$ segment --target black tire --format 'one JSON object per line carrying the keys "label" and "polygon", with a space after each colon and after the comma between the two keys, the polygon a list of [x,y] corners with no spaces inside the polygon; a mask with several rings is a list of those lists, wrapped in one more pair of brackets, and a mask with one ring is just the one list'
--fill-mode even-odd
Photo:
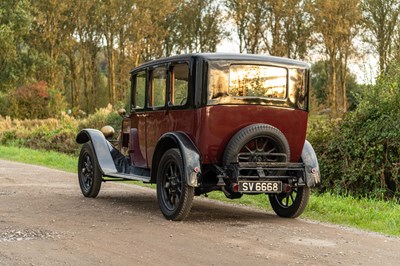
{"label": "black tire", "polygon": [[187,186],[186,175],[184,169],[182,156],[179,149],[174,148],[166,151],[163,155],[159,163],[157,174],[157,198],[161,212],[167,218],[165,219],[177,221],[185,219],[191,210],[194,193],[194,187]]}
{"label": "black tire", "polygon": [[91,142],[83,144],[80,153],[78,163],[78,176],[80,188],[84,196],[87,197],[95,198],[98,194],[100,190],[102,181],[102,174],[99,168],[97,160]]}
{"label": "black tire", "polygon": [[[266,141],[265,145],[271,145],[262,147],[263,152],[271,151],[275,153],[286,153],[287,157],[287,160],[290,160],[290,150],[289,145],[285,137],[282,132],[278,129],[270,125],[264,124],[254,124],[244,128],[239,131],[232,137],[227,146],[224,153],[223,160],[223,164],[226,165],[230,163],[234,163],[238,162],[238,154],[245,148],[247,144],[252,142],[253,140],[262,139]],[[256,147],[257,150],[260,147]],[[268,143],[266,142],[271,141]]]}
{"label": "black tire", "polygon": [[281,217],[290,218],[295,218],[301,215],[305,209],[307,205],[310,195],[310,188],[305,186],[299,187],[293,187],[291,192],[287,193],[273,194],[269,195],[269,199],[272,207],[276,214]]}

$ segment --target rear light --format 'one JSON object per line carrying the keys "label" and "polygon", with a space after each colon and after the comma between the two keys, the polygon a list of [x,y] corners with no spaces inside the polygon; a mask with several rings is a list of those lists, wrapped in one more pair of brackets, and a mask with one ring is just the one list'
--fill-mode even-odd
{"label": "rear light", "polygon": [[235,184],[232,184],[233,190],[234,192],[238,192],[239,191],[239,187],[237,183],[233,183]]}
{"label": "rear light", "polygon": [[290,184],[284,184],[283,192],[284,191],[286,193],[288,193],[292,191],[292,188]]}

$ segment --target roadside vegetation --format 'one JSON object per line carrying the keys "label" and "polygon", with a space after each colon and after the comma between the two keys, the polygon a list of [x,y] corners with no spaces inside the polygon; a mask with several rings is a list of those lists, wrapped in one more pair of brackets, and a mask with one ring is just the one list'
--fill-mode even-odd
{"label": "roadside vegetation", "polygon": [[[38,164],[68,171],[76,171],[76,159],[79,148],[74,138],[80,129],[88,127],[100,129],[103,125],[111,125],[118,131],[122,119],[114,111],[126,104],[129,95],[130,81],[129,70],[141,63],[155,58],[188,52],[214,52],[219,44],[229,39],[230,34],[239,37],[238,50],[243,53],[266,54],[304,60],[313,55],[324,60],[312,63],[310,79],[311,89],[310,97],[311,111],[307,136],[317,153],[322,175],[322,184],[314,193],[304,217],[341,224],[394,235],[400,235],[400,67],[400,31],[399,27],[400,2],[396,0],[348,0],[242,1],[224,0],[166,1],[160,6],[155,0],[103,1],[82,1],[68,0],[61,3],[47,0],[39,1],[22,0],[0,2],[0,158]],[[362,74],[374,84],[359,84],[356,76],[348,66],[356,61],[369,61],[368,53],[378,59],[377,73]],[[244,197],[236,202],[266,208],[266,197]],[[210,198],[224,199],[224,195],[209,193]],[[190,27],[180,27],[189,20],[194,21]],[[225,28],[235,28],[228,33]],[[368,52],[363,55],[363,46]]]}
{"label": "roadside vegetation", "polygon": [[[399,173],[400,161],[400,75],[400,71],[395,71],[378,79],[376,84],[367,86],[354,96],[357,106],[354,111],[348,112],[339,119],[333,119],[328,116],[312,115],[309,121],[308,138],[313,145],[318,155],[322,177],[322,185],[315,190],[306,211],[303,216],[314,220],[330,222],[393,235],[400,236],[400,177]],[[75,136],[80,129],[85,127],[100,128],[108,123],[119,129],[121,119],[112,107],[100,108],[95,113],[84,118],[78,118],[64,114],[59,119],[23,120],[0,117],[0,158],[43,165],[72,172],[76,172],[78,146],[75,142]],[[233,202],[268,209],[269,204],[265,196],[245,196],[241,199]],[[228,201],[222,193],[209,193],[210,198]],[[42,149],[38,151],[30,149]]]}
{"label": "roadside vegetation", "polygon": [[[308,205],[301,217],[323,222],[329,222],[335,224],[353,227],[369,231],[382,233],[387,235],[400,236],[400,205],[393,201],[386,201],[368,198],[357,198],[350,196],[342,196],[337,194],[329,193],[320,194],[315,190],[311,197]],[[0,159],[11,160],[26,163],[40,165],[69,172],[77,173],[77,157],[74,155],[67,155],[51,151],[39,150],[35,150],[23,148],[0,146]],[[222,192],[213,192],[208,194],[208,198],[236,204],[240,204],[257,208],[272,212],[268,199],[265,195],[244,196],[240,199],[234,200],[227,199]],[[134,182],[128,181],[128,182],[143,186],[144,184],[140,182]]]}
{"label": "roadside vegetation", "polygon": [[353,111],[347,113],[340,119],[330,119],[326,117],[311,117],[308,129],[308,138],[316,151],[320,165],[323,181],[320,192],[331,192],[336,194],[391,200],[400,202],[400,81],[399,66],[387,74],[378,78],[376,84],[367,86],[356,96],[357,102],[357,108]]}

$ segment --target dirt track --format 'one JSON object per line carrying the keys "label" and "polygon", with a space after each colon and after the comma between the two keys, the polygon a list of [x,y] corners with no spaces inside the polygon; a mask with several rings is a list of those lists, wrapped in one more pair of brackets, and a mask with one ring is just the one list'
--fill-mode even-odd
{"label": "dirt track", "polygon": [[158,209],[155,192],[150,189],[129,185],[110,183],[104,183],[97,199],[87,199],[82,196],[79,189],[76,175],[46,168],[0,160],[0,265],[274,265],[278,264],[287,265],[398,265],[400,258],[400,239],[387,237],[355,230],[311,222],[300,219],[282,219],[272,214],[248,208],[234,206],[204,199],[195,198],[192,211],[187,221],[181,222],[172,222],[165,220]]}

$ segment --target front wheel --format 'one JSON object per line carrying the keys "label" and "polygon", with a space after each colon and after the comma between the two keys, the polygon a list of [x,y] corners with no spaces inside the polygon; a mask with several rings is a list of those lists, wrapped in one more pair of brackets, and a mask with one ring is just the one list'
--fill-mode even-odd
{"label": "front wheel", "polygon": [[78,162],[78,175],[79,183],[82,193],[86,197],[90,197],[95,198],[98,194],[100,190],[102,179],[102,175],[100,171],[96,157],[91,143],[84,143],[81,149]]}
{"label": "front wheel", "polygon": [[308,202],[310,195],[310,188],[305,186],[299,187],[293,187],[291,191],[287,193],[284,192],[279,194],[273,194],[269,195],[269,199],[272,207],[275,212],[278,216],[289,218],[296,218],[302,214]]}
{"label": "front wheel", "polygon": [[182,157],[180,151],[174,148],[166,151],[162,157],[159,164],[157,174],[157,198],[161,212],[169,220],[179,221],[185,219],[189,213],[191,208],[194,195],[194,187],[187,186],[186,175],[184,170]]}

